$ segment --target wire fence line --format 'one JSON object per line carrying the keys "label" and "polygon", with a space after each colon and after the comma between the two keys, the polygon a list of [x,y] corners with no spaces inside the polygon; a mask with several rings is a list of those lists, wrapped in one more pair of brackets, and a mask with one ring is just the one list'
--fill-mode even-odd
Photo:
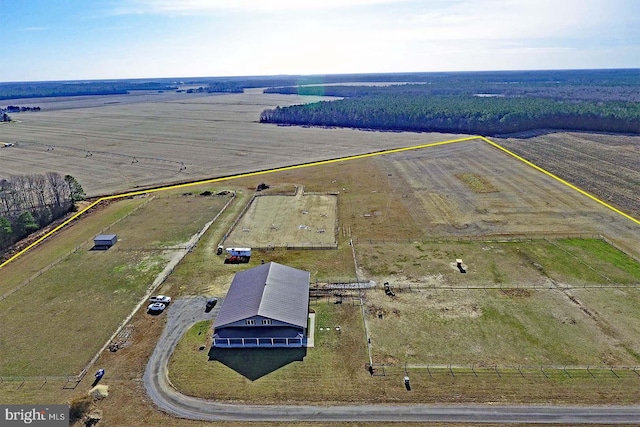
{"label": "wire fence line", "polygon": [[[254,193],[250,199],[237,216],[227,231],[223,236],[218,245],[218,247],[222,247],[230,234],[231,234],[246,212],[252,204],[254,200],[258,195]],[[236,196],[235,192],[233,194],[233,200]]]}
{"label": "wire fence line", "polygon": [[[549,282],[542,284],[514,284],[510,285],[504,284],[482,284],[478,285],[470,284],[430,284],[408,283],[391,283],[390,286],[393,291],[398,293],[409,292],[440,291],[454,291],[493,290],[516,291],[520,290],[525,291],[564,290],[587,289],[640,289],[640,283],[626,284],[613,283],[609,284],[594,284],[568,285],[560,283],[553,283]],[[354,280],[351,284],[347,283],[335,284],[311,285],[310,292],[322,293],[323,289],[326,293],[335,293],[339,290],[343,290],[358,289],[365,292],[369,290],[381,290],[384,288],[375,282],[357,282]]]}
{"label": "wire fence line", "polygon": [[16,286],[0,296],[0,301],[1,301],[10,296],[24,287],[61,262],[79,250],[86,245],[86,242],[77,246],[60,257],[39,270],[30,276],[25,280]]}
{"label": "wire fence line", "polygon": [[640,263],[640,258],[636,256],[627,249],[612,241],[604,235],[600,235],[600,239],[602,240],[611,246],[623,253],[637,262]]}
{"label": "wire fence line", "polygon": [[364,368],[374,376],[399,375],[420,375],[430,378],[447,376],[452,377],[466,377],[485,378],[489,377],[506,378],[518,377],[525,378],[555,378],[559,377],[572,378],[587,378],[594,379],[606,377],[619,379],[626,378],[634,378],[640,380],[640,366],[630,365],[536,365],[504,365],[496,364],[492,365],[478,364],[402,364],[366,363]]}
{"label": "wire fence line", "polygon": [[62,389],[75,389],[87,373],[83,371],[80,375],[54,376],[0,376],[0,387],[9,385],[18,389],[29,387],[35,387],[39,389],[49,385],[61,386]]}
{"label": "wire fence line", "polygon": [[[498,234],[478,235],[456,236],[435,236],[427,238],[423,236],[417,237],[378,239],[352,237],[355,244],[367,243],[372,244],[404,244],[408,243],[413,244],[454,243],[465,242],[476,242],[501,243],[535,241],[554,239],[569,239],[573,238],[580,239],[593,239],[606,240],[603,235],[596,234],[574,233],[564,233],[542,234],[537,233],[536,235],[526,234]],[[626,253],[623,249],[617,248],[618,249]]]}
{"label": "wire fence line", "polygon": [[295,243],[269,244],[265,245],[252,245],[250,249],[254,250],[271,251],[277,249],[283,248],[287,250],[333,250],[338,249],[338,242],[330,243],[304,242],[297,242]]}
{"label": "wire fence line", "polygon": [[617,283],[569,285],[568,284],[547,282],[542,284],[530,284],[526,283],[520,284],[503,284],[499,283],[481,284],[429,284],[407,283],[390,283],[394,292],[419,292],[427,290],[562,290],[585,289],[640,289],[640,283],[624,284]]}

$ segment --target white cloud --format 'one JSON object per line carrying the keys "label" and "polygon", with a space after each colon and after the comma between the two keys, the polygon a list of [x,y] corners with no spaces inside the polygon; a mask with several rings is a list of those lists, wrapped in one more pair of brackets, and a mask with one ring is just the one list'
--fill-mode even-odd
{"label": "white cloud", "polygon": [[117,8],[116,13],[121,14],[137,13],[142,14],[146,13],[165,14],[194,14],[221,11],[245,11],[249,12],[274,11],[281,11],[342,9],[354,7],[364,7],[373,5],[394,3],[394,0],[268,0],[264,1],[256,0],[127,0]]}
{"label": "white cloud", "polygon": [[402,27],[392,28],[395,37],[407,40],[504,40],[547,39],[572,35],[584,37],[596,29],[608,24],[609,8],[605,2],[596,0],[523,0],[515,1],[493,0],[465,0],[449,5],[439,3],[439,7],[432,7],[427,2],[415,15],[405,17]]}

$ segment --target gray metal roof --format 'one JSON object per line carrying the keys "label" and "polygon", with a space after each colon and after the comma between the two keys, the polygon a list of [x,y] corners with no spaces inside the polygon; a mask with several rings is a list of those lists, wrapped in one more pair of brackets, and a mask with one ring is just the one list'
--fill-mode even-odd
{"label": "gray metal roof", "polygon": [[114,234],[103,234],[95,237],[94,240],[112,240],[112,239],[117,236]]}
{"label": "gray metal roof", "polygon": [[218,328],[238,321],[256,316],[260,316],[302,327],[306,327],[308,314],[309,288],[310,272],[304,271],[273,262],[270,262],[257,267],[236,273],[214,323],[214,328]]}

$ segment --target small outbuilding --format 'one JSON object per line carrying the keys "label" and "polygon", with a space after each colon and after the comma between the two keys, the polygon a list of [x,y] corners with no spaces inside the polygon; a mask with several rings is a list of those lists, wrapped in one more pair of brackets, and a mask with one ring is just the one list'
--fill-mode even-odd
{"label": "small outbuilding", "polygon": [[94,238],[94,250],[107,250],[117,242],[117,235],[113,234],[106,235],[99,235]]}
{"label": "small outbuilding", "polygon": [[236,273],[214,323],[213,346],[221,348],[264,347],[302,347],[306,345],[306,337],[309,308],[309,287],[310,273],[270,261],[257,267]]}

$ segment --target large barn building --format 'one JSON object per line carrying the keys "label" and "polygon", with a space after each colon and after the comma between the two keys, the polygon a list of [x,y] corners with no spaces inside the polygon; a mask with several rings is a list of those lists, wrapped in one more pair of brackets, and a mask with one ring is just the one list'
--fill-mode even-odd
{"label": "large barn building", "polygon": [[213,347],[301,347],[306,345],[306,337],[309,306],[309,287],[310,273],[305,271],[282,265],[274,262],[270,262],[251,269],[239,272],[235,275],[214,324]]}

